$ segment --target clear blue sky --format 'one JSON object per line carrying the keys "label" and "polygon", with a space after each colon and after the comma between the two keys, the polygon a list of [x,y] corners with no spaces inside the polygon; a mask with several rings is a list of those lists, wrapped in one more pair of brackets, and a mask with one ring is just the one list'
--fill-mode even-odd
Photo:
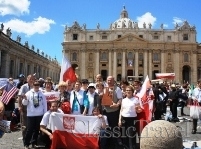
{"label": "clear blue sky", "polygon": [[88,0],[0,0],[0,23],[4,23],[5,29],[10,27],[12,31],[12,39],[16,39],[17,35],[21,35],[21,41],[23,44],[28,40],[29,46],[33,45],[53,58],[56,56],[59,63],[61,63],[62,53],[62,47],[64,26],[66,25],[71,26],[75,20],[82,26],[86,22],[86,29],[95,29],[98,22],[100,25],[100,29],[108,29],[111,23],[120,18],[119,17],[124,5],[129,14],[129,18],[136,22],[139,22],[140,26],[142,22],[153,23],[152,28],[160,28],[161,23],[163,23],[165,29],[173,29],[175,21],[180,25],[184,20],[188,21],[190,25],[195,25],[197,32],[197,42],[201,43],[201,4],[201,0],[165,0],[163,1],[155,0]]}

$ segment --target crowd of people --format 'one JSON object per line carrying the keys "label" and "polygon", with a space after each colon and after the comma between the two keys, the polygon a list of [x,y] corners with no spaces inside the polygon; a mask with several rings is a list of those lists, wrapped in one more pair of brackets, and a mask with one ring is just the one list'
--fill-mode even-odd
{"label": "crowd of people", "polygon": [[[114,149],[120,145],[124,145],[131,149],[135,149],[136,145],[136,134],[140,135],[141,131],[137,122],[138,120],[138,116],[143,110],[140,104],[140,100],[137,96],[141,89],[142,82],[138,80],[134,80],[130,83],[125,80],[120,82],[120,85],[116,82],[113,76],[108,76],[106,81],[103,81],[102,77],[99,73],[95,78],[95,82],[90,82],[86,79],[79,80],[79,77],[75,83],[68,80],[66,82],[62,81],[55,85],[52,81],[50,77],[37,79],[34,75],[28,75],[26,79],[24,75],[19,75],[19,83],[15,85],[19,90],[16,96],[13,96],[10,101],[5,107],[5,111],[12,111],[12,116],[20,115],[20,124],[21,124],[24,148],[28,149],[31,144],[33,147],[37,147],[39,133],[47,148],[50,148],[52,139],[54,139],[49,124],[49,117],[52,112],[57,112],[66,114],[70,114],[88,116],[97,116],[101,119],[100,142],[99,140],[100,149]],[[198,83],[194,90],[189,84],[180,85],[164,83],[157,83],[150,85],[148,92],[153,91],[153,97],[151,98],[153,101],[153,116],[152,120],[160,120],[166,112],[167,106],[170,106],[170,110],[172,114],[171,122],[178,122],[179,120],[177,114],[177,107],[181,105],[181,114],[185,115],[183,108],[189,103],[196,100],[201,106],[201,80],[198,80]],[[59,92],[59,98],[51,102],[47,100],[44,94],[47,92]],[[197,132],[197,119],[193,119],[192,135]],[[107,97],[111,99],[111,104],[103,104]],[[8,82],[12,83],[12,78],[10,78]],[[14,107],[17,100],[18,107]],[[117,132],[122,132],[119,136]]]}

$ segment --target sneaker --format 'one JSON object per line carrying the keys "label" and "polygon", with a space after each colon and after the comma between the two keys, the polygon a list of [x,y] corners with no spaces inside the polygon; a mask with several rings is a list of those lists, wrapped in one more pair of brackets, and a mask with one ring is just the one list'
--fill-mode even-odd
{"label": "sneaker", "polygon": [[25,146],[24,149],[29,149],[29,147],[27,146]]}

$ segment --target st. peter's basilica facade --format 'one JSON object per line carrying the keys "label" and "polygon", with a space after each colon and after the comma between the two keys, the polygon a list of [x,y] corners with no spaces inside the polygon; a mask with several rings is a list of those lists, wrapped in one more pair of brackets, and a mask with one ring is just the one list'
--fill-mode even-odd
{"label": "st. peter's basilica facade", "polygon": [[171,29],[164,29],[162,23],[159,29],[152,29],[152,24],[143,24],[143,28],[139,28],[138,22],[135,22],[128,17],[128,13],[124,6],[120,14],[120,18],[110,25],[109,29],[101,29],[101,25],[98,23],[96,29],[87,29],[87,24],[80,25],[77,21],[73,22],[73,25],[66,27],[64,32],[63,51],[70,60],[73,66],[79,68],[75,70],[81,79],[86,78],[92,81],[95,75],[101,73],[104,79],[109,75],[114,76],[116,80],[127,79],[127,76],[140,76],[144,78],[148,75],[150,79],[155,79],[155,73],[176,73],[175,81],[179,83],[187,82],[196,83],[198,77],[200,77],[201,55],[199,52],[201,50],[201,46],[196,41],[196,30],[195,26],[191,26],[188,21],[184,21],[181,25],[175,24],[175,28]]}

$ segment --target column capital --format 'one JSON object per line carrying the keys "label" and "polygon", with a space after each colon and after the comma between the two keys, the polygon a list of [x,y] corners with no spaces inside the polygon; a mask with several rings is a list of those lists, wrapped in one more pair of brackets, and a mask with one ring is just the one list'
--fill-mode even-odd
{"label": "column capital", "polygon": [[174,49],[173,52],[176,53],[180,53],[181,50],[179,49]]}
{"label": "column capital", "polygon": [[193,54],[197,54],[199,52],[197,51],[199,50],[196,49],[192,50],[192,52]]}
{"label": "column capital", "polygon": [[166,53],[167,51],[167,49],[161,49],[162,54],[163,53]]}

